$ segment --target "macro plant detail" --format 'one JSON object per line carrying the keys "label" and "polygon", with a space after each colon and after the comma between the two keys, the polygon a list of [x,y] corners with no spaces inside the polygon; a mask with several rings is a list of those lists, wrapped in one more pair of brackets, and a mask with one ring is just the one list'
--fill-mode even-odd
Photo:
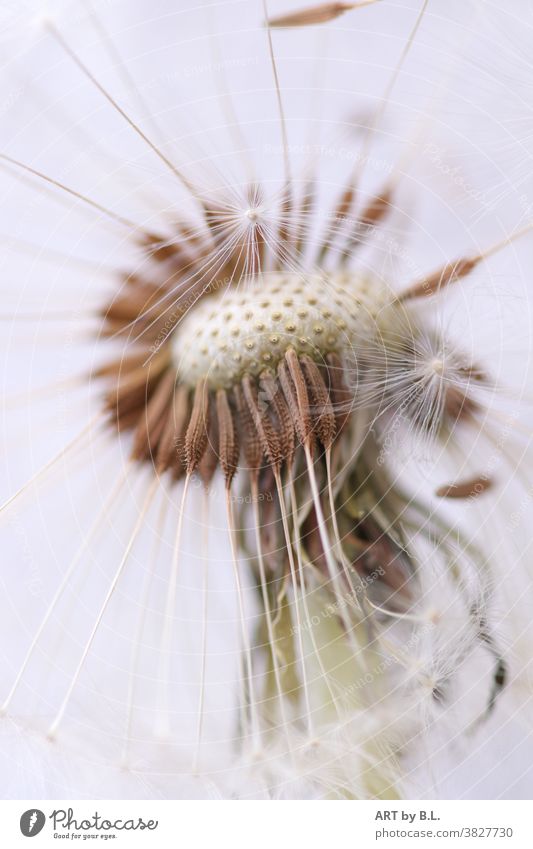
{"label": "macro plant detail", "polygon": [[[448,299],[486,273],[504,252],[531,239],[533,224],[526,216],[502,235],[457,250],[427,272],[413,262],[410,277],[399,284],[391,270],[368,257],[374,247],[397,245],[400,217],[413,215],[402,191],[403,176],[426,143],[432,118],[420,119],[390,171],[368,186],[373,150],[387,131],[394,94],[429,16],[441,14],[439,0],[414,3],[396,60],[359,128],[357,158],[331,180],[313,159],[296,164],[279,51],[308,32],[335,34],[340,22],[365,29],[386,0],[325,4],[272,12],[265,2],[251,5],[267,74],[257,87],[274,102],[274,163],[257,162],[243,113],[256,110],[245,89],[230,90],[231,60],[222,61],[213,12],[206,12],[218,91],[208,84],[204,100],[220,99],[228,146],[203,154],[201,127],[191,132],[190,168],[177,158],[175,138],[165,136],[166,106],[150,107],[149,91],[140,86],[105,22],[106,9],[88,0],[81,14],[68,5],[38,23],[39,43],[90,92],[89,116],[112,115],[114,135],[92,138],[92,126],[72,121],[75,144],[112,166],[114,194],[91,173],[86,181],[73,158],[66,176],[17,151],[16,133],[0,158],[8,182],[59,207],[57,225],[75,245],[75,223],[65,224],[65,201],[94,223],[80,230],[79,244],[95,244],[92,260],[37,242],[39,262],[106,279],[87,311],[80,293],[79,315],[91,319],[81,335],[89,348],[79,374],[55,374],[50,390],[92,409],[82,428],[5,500],[2,511],[20,537],[20,512],[65,464],[99,463],[105,447],[120,464],[106,490],[90,494],[92,522],[78,531],[82,541],[38,595],[33,627],[4,667],[3,722],[34,736],[43,764],[65,752],[77,758],[84,735],[108,748],[101,763],[115,766],[132,795],[132,775],[145,794],[278,798],[397,798],[408,795],[412,775],[429,767],[432,745],[444,750],[450,714],[453,744],[467,746],[492,723],[513,682],[528,685],[515,661],[522,630],[510,650],[501,601],[502,551],[517,546],[504,520],[494,545],[483,514],[517,477],[519,492],[511,500],[528,508],[527,428],[514,411],[522,401],[516,386],[506,388],[466,337],[459,343],[438,318]],[[102,260],[97,224],[119,251],[119,262]],[[150,159],[148,168],[120,147],[123,131]],[[31,254],[31,240],[15,236],[9,243],[14,253]],[[33,321],[22,297],[14,307],[13,322]],[[235,177],[228,154],[236,154],[245,176]],[[119,512],[130,524],[125,543],[122,538]],[[136,503],[126,509],[128,490],[137,487]],[[204,37],[197,23],[187,38]],[[39,658],[50,667],[47,677],[39,671]],[[54,69],[43,90],[53,92]],[[47,328],[45,309],[36,317]]]}

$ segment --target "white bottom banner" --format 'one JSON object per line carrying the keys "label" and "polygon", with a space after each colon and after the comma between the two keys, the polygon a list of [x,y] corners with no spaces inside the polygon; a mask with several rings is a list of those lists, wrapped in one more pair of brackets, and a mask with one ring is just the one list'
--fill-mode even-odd
{"label": "white bottom banner", "polygon": [[35,847],[57,846],[69,841],[80,844],[102,845],[102,841],[122,847],[189,847],[228,846],[232,849],[283,849],[287,847],[361,849],[368,847],[463,847],[490,846],[501,848],[528,849],[533,846],[533,829],[530,803],[521,801],[487,801],[385,802],[365,801],[339,802],[125,801],[47,801],[26,800],[0,802],[0,844],[9,848],[28,845],[28,840],[35,838]]}

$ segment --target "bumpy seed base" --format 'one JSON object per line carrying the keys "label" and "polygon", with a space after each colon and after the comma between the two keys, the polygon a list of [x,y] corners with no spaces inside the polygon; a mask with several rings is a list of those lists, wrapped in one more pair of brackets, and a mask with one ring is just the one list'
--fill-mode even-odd
{"label": "bumpy seed base", "polygon": [[245,374],[257,376],[268,368],[276,368],[289,348],[320,361],[330,352],[342,353],[357,346],[358,337],[376,332],[376,319],[391,300],[391,293],[376,280],[347,274],[330,276],[291,274],[261,275],[246,283],[240,291],[227,291],[205,299],[182,320],[174,333],[173,356],[181,380],[192,386],[204,377],[211,388],[230,388]]}

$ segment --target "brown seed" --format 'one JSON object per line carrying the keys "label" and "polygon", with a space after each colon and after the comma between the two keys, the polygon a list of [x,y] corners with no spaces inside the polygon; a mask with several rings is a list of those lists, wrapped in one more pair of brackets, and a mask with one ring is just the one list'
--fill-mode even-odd
{"label": "brown seed", "polygon": [[278,376],[286,398],[289,409],[294,421],[294,426],[300,442],[309,446],[312,441],[312,422],[309,397],[305,378],[295,351],[291,348],[286,354],[278,369]]}
{"label": "brown seed", "polygon": [[315,204],[316,190],[313,181],[308,181],[304,189],[304,192],[300,202],[300,208],[297,216],[296,229],[295,250],[297,256],[303,253],[307,235],[309,231],[313,208]]}
{"label": "brown seed", "polygon": [[117,377],[142,367],[145,362],[149,359],[150,351],[146,348],[137,353],[123,356],[109,362],[101,366],[91,374],[95,377]]}
{"label": "brown seed", "polygon": [[344,190],[335,209],[335,218],[344,218],[350,211],[353,205],[355,198],[355,188],[353,184],[349,183]]}
{"label": "brown seed", "polygon": [[327,229],[319,250],[318,259],[319,264],[323,260],[328,252],[331,248],[333,239],[343,223],[346,217],[350,212],[353,206],[355,198],[355,188],[353,184],[349,183],[342,193],[333,212],[330,223]]}
{"label": "brown seed", "polygon": [[336,422],[330,395],[318,366],[309,356],[303,355],[300,360],[306,379],[312,406],[311,410],[313,421],[313,427],[325,450],[330,447],[336,433]]}
{"label": "brown seed", "polygon": [[189,423],[185,437],[185,454],[187,475],[190,475],[197,467],[206,449],[208,438],[209,410],[209,396],[207,383],[204,379],[200,379],[197,384],[194,395],[193,407]]}
{"label": "brown seed", "polygon": [[208,438],[206,448],[202,457],[198,465],[198,471],[206,489],[208,489],[219,464],[219,439],[218,418],[216,414],[216,408],[214,403],[214,399],[210,396],[209,401],[209,413]]}
{"label": "brown seed", "polygon": [[159,315],[165,306],[157,304],[160,295],[153,285],[140,281],[138,285],[130,286],[124,291],[118,294],[101,313],[105,320],[121,322],[131,322],[149,311],[152,319]]}
{"label": "brown seed", "polygon": [[289,469],[292,466],[295,448],[295,434],[293,421],[280,384],[275,379],[271,372],[264,372],[260,378],[260,385],[262,394],[267,398],[276,417],[277,421],[283,459]]}
{"label": "brown seed", "polygon": [[[167,367],[168,359],[154,358],[149,365],[142,365],[131,370],[120,374],[115,386],[105,394],[105,406],[117,420],[121,419],[121,429],[125,428],[125,415],[136,414],[138,418],[142,415],[149,397],[162,372]],[[138,423],[133,420],[129,427],[134,426]]]}
{"label": "brown seed", "polygon": [[218,422],[219,438],[219,459],[222,470],[225,477],[226,485],[228,489],[237,470],[239,454],[239,445],[237,432],[234,423],[233,415],[230,407],[226,391],[222,389],[217,391],[216,400],[216,409]]}
{"label": "brown seed", "polygon": [[439,270],[423,280],[416,283],[399,296],[400,301],[426,296],[430,296],[438,292],[443,288],[452,283],[468,275],[476,266],[482,257],[478,256],[470,258],[464,258],[448,264]]}
{"label": "brown seed", "polygon": [[144,413],[139,420],[133,439],[133,445],[131,453],[132,458],[138,460],[147,458],[153,455],[157,448],[158,442],[164,428],[166,417],[165,413],[170,404],[173,397],[176,378],[176,374],[173,370],[169,370],[162,377],[145,407]]}
{"label": "brown seed", "polygon": [[242,389],[256,430],[260,440],[263,451],[269,462],[275,469],[279,469],[284,459],[279,437],[274,428],[265,405],[259,403],[257,386],[252,380],[248,374],[242,379]]}
{"label": "brown seed", "polygon": [[[154,356],[147,364],[148,355],[139,364],[134,358],[130,359],[123,358],[121,367],[120,362],[116,361],[108,367],[111,375],[116,367],[117,382],[113,388],[108,392],[107,397],[111,406],[133,390],[144,387],[158,379],[159,375],[166,369],[169,363],[168,351]],[[100,370],[98,376],[103,375],[104,371]]]}
{"label": "brown seed", "polygon": [[385,188],[381,193],[372,198],[361,214],[360,219],[361,223],[365,225],[370,226],[375,224],[382,220],[391,207],[392,192],[390,188]]}
{"label": "brown seed", "polygon": [[117,429],[118,432],[125,432],[133,429],[137,425],[139,418],[139,410],[137,406],[133,410],[127,411],[119,409],[114,411],[113,420],[114,425]]}
{"label": "brown seed", "polygon": [[452,484],[445,485],[436,490],[436,496],[443,498],[451,498],[462,499],[472,497],[476,497],[482,494],[492,487],[493,483],[491,479],[484,476],[480,476],[471,480]]}
{"label": "brown seed", "polygon": [[331,387],[330,394],[336,419],[337,435],[341,432],[350,416],[354,400],[353,394],[346,387],[343,380],[343,375],[344,371],[341,359],[337,353],[333,352],[327,355],[326,359],[328,366],[328,373]]}
{"label": "brown seed", "polygon": [[257,477],[262,461],[263,453],[262,444],[258,434],[251,414],[240,385],[236,385],[233,390],[240,435],[240,440],[247,468],[252,477]]}
{"label": "brown seed", "polygon": [[372,198],[359,215],[352,233],[349,237],[346,245],[343,251],[343,256],[348,257],[355,248],[369,239],[369,230],[382,222],[385,216],[391,210],[391,198],[392,192],[390,188],[385,188],[381,193]]}
{"label": "brown seed", "polygon": [[463,390],[453,386],[449,386],[446,391],[444,401],[444,413],[454,424],[459,421],[467,419],[479,408],[476,402],[469,398]]}
{"label": "brown seed", "polygon": [[187,256],[190,262],[190,255],[185,250],[181,240],[178,242],[175,237],[169,239],[158,235],[150,234],[145,234],[140,240],[141,244],[145,249],[151,258],[158,262],[164,262],[168,260],[173,259],[183,254]]}
{"label": "brown seed", "polygon": [[156,468],[159,474],[172,467],[177,478],[183,473],[185,460],[184,451],[184,439],[190,416],[189,395],[189,390],[185,385],[177,386],[174,396],[173,402],[168,413],[159,443],[156,459]]}
{"label": "brown seed", "polygon": [[368,5],[369,5],[377,0],[359,0],[359,2],[345,3],[326,3],[311,7],[302,9],[286,15],[267,20],[270,27],[296,27],[321,24],[328,22],[351,10]]}

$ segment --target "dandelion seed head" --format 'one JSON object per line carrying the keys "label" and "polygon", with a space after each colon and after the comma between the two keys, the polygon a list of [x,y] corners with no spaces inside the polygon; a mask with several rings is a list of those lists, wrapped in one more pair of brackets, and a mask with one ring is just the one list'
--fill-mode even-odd
{"label": "dandelion seed head", "polygon": [[206,299],[189,313],[179,325],[173,343],[174,362],[182,379],[193,386],[201,378],[206,378],[212,387],[230,388],[244,373],[257,377],[266,367],[275,370],[289,348],[323,361],[329,352],[342,353],[352,348],[357,352],[358,339],[363,336],[368,337],[375,328],[375,313],[393,296],[378,281],[365,278],[293,274],[264,275],[243,282],[237,291],[225,291]]}

